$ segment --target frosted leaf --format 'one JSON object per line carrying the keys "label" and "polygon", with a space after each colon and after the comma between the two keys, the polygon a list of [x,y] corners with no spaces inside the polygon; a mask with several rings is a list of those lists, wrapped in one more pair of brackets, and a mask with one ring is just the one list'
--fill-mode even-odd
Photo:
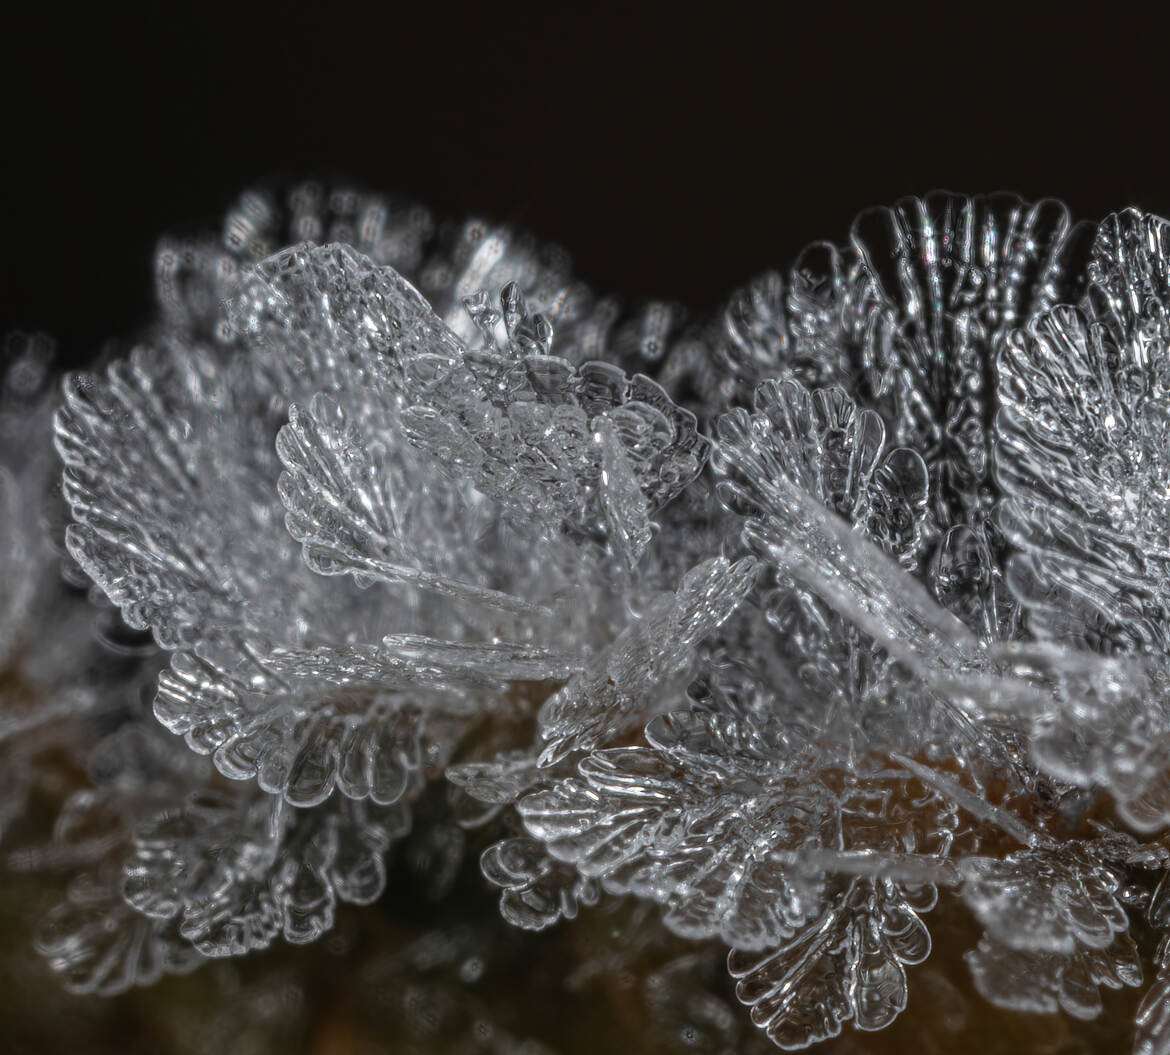
{"label": "frosted leaf", "polygon": [[300,657],[279,651],[243,662],[237,674],[185,653],[176,654],[169,669],[160,675],[154,713],[170,731],[184,735],[192,749],[213,755],[218,770],[234,779],[256,778],[263,790],[283,795],[292,805],[313,806],[329,797],[335,788],[348,797],[389,805],[417,794],[424,780],[424,767],[444,758],[453,734],[476,710],[475,704],[458,686],[458,676],[450,679],[377,649],[351,649]]}
{"label": "frosted leaf", "polygon": [[[467,352],[405,280],[342,247],[297,247],[263,262],[235,300],[236,342],[229,351],[169,337],[110,367],[103,378],[74,378],[57,421],[58,446],[66,463],[65,491],[75,514],[68,545],[135,627],[150,628],[161,645],[184,652],[161,685],[155,714],[234,779],[255,775],[262,786],[307,807],[338,788],[351,797],[393,802],[417,792],[421,770],[434,774],[476,714],[497,704],[510,681],[563,680],[583,670],[582,656],[618,636],[634,593],[625,575],[611,575],[599,540],[612,530],[612,554],[628,571],[651,537],[648,510],[676,493],[698,470],[704,445],[692,419],[645,378],[630,379],[601,363],[577,369],[545,356],[552,329],[528,313],[517,289],[507,288],[498,322],[481,313],[508,353]],[[599,430],[579,437],[592,458],[594,527],[565,546],[559,530],[521,534],[501,519],[499,504],[438,472],[430,455],[409,445],[399,420],[413,397],[457,396],[460,390],[437,380],[444,369],[457,367],[468,391],[505,400],[517,363],[533,398],[514,403],[517,415],[566,412]],[[639,584],[672,581],[689,544],[639,570]],[[538,475],[527,482],[534,500],[557,493],[556,483]]]}
{"label": "frosted leaf", "polygon": [[35,937],[36,949],[69,992],[111,997],[136,986],[151,986],[165,974],[184,974],[198,967],[204,958],[194,947],[178,935],[175,927],[167,921],[158,921],[141,916],[122,901],[112,877],[94,879],[87,875],[72,883],[66,900],[51,910],[38,927]]}
{"label": "frosted leaf", "polygon": [[1090,843],[1068,842],[1053,848],[1031,849],[1014,853],[1001,861],[985,860],[971,866],[961,896],[985,928],[989,940],[1024,951],[1069,954],[1084,949],[1105,949],[1113,944],[1118,935],[1128,931],[1128,918],[1117,896],[1123,877],[1102,859],[1100,848]]}
{"label": "frosted leaf", "polygon": [[1021,550],[1009,569],[1012,588],[1028,608],[1031,626],[1041,635],[1094,648],[1166,651],[1166,583],[1170,574],[1170,539],[1167,535],[1166,477],[1170,467],[1162,454],[1170,434],[1170,413],[1163,355],[1147,347],[1138,333],[1119,343],[1075,308],[1056,308],[1007,342],[999,361],[1002,410],[998,419],[997,473],[1007,494],[1002,514],[1010,541]]}
{"label": "frosted leaf", "polygon": [[[265,501],[259,460],[275,461],[251,436],[249,396],[255,393],[256,379],[234,368],[218,369],[213,359],[193,348],[137,349],[129,361],[112,363],[104,380],[79,375],[66,384],[66,405],[57,416],[57,443],[66,466],[65,491],[75,518],[66,535],[71,554],[121,609],[130,626],[152,630],[164,646],[173,647],[196,636],[237,630],[255,611],[244,602],[261,589],[284,555],[271,534],[271,504]],[[237,463],[231,475],[220,472],[216,461],[230,443]],[[239,421],[239,433],[211,418],[213,406]]]}
{"label": "frosted leaf", "polygon": [[[885,449],[882,420],[872,411],[859,410],[839,388],[810,393],[792,378],[764,383],[757,391],[755,414],[734,410],[719,419],[716,467],[722,477],[719,494],[726,506],[744,517],[743,540],[762,560],[781,574],[777,587],[760,598],[765,618],[780,634],[775,647],[787,660],[790,673],[767,678],[779,695],[798,698],[788,713],[808,710],[787,680],[794,677],[814,699],[829,698],[823,721],[813,723],[825,728],[842,715],[847,730],[884,712],[893,673],[881,647],[930,685],[944,672],[982,663],[980,646],[969,631],[934,600],[906,568],[916,566],[926,516],[927,472],[920,456],[906,448]],[[859,637],[850,622],[874,640]],[[761,657],[751,660],[758,668],[768,661]]]}
{"label": "frosted leaf", "polygon": [[96,889],[117,882],[109,873],[111,863],[126,849],[132,827],[144,815],[174,805],[193,787],[202,786],[212,771],[206,762],[183,748],[152,722],[130,721],[98,742],[89,758],[90,777],[95,786],[81,788],[67,797],[53,824],[52,838],[46,845],[22,848],[9,857],[11,867],[24,871],[55,869],[85,869],[83,882]]}
{"label": "frosted leaf", "polygon": [[962,895],[986,930],[977,948],[965,955],[977,988],[986,998],[1003,1007],[1042,1013],[1060,1010],[1080,1019],[1096,1018],[1102,1008],[1098,987],[1140,986],[1142,979],[1141,965],[1120,896],[1125,877],[1121,865],[1137,846],[1130,837],[1111,832],[1092,842],[1072,841],[1057,845],[1041,845],[1008,856],[1004,861],[967,861]]}
{"label": "frosted leaf", "polygon": [[[281,468],[272,442],[297,384],[313,389],[328,382],[341,362],[323,338],[303,360],[289,354],[285,391],[269,368],[280,358],[238,349],[231,355],[177,343],[136,351],[130,362],[114,364],[103,378],[76,378],[58,422],[58,440],[67,464],[66,492],[75,509],[70,544],[90,573],[138,627],[150,627],[162,644],[196,650],[210,671],[164,681],[157,714],[234,777],[263,770],[266,786],[284,789],[295,802],[319,801],[337,782],[357,798],[372,794],[387,800],[416,785],[418,721],[400,714],[428,712],[428,765],[437,764],[453,746],[442,739],[463,727],[461,721],[511,677],[565,677],[578,667],[566,654],[497,636],[501,621],[455,616],[448,607],[425,604],[405,585],[366,590],[348,578],[317,575],[302,560],[301,547],[285,530],[275,484]],[[425,496],[434,474],[415,475],[401,498],[423,506],[415,520],[404,510],[417,560],[455,561],[455,569],[481,581],[514,567],[521,581],[550,581],[548,566],[514,562],[509,546],[485,547],[489,568],[476,561],[485,517],[452,515],[459,503]],[[320,283],[304,279],[312,327],[344,336],[351,319],[332,320],[321,301]],[[276,327],[297,283],[282,271],[284,287],[267,322]],[[394,408],[390,395],[369,398],[369,406]],[[403,442],[404,458],[415,466],[420,455]],[[378,715],[388,713],[388,727],[379,734]],[[408,640],[395,632],[409,628],[418,632]],[[221,674],[245,685],[223,686]]]}
{"label": "frosted leaf", "polygon": [[922,963],[929,955],[932,942],[918,914],[934,906],[934,890],[927,888],[911,898],[891,884],[856,878],[833,895],[824,914],[805,925],[792,939],[774,951],[760,953],[735,950],[728,957],[728,971],[737,980],[736,996],[751,1009],[751,1020],[778,1047],[795,1051],[840,1034],[843,1024],[851,1020],[858,1029],[872,1031],[885,1028],[907,1007],[906,965]]}
{"label": "frosted leaf", "polygon": [[760,276],[745,288],[733,294],[722,315],[720,332],[715,342],[715,351],[721,365],[728,375],[727,386],[730,390],[727,403],[744,401],[758,383],[768,377],[778,375],[788,364],[789,344],[784,281],[778,273],[769,272]]}
{"label": "frosted leaf", "polygon": [[180,933],[206,956],[230,956],[265,947],[279,934],[292,943],[311,942],[331,927],[337,900],[368,904],[379,896],[385,884],[384,855],[393,837],[403,835],[410,821],[402,807],[381,812],[344,799],[305,814],[274,806],[266,796],[226,797],[204,794],[190,798],[180,811],[163,814],[141,826],[135,836],[133,852],[124,869],[123,892],[128,904],[152,919],[177,919]]}
{"label": "frosted leaf", "polygon": [[484,876],[494,885],[501,888],[500,911],[506,921],[525,930],[542,930],[562,919],[574,919],[581,906],[595,905],[600,896],[597,880],[580,875],[572,868],[550,857],[541,842],[521,836],[504,839],[489,846],[482,855],[480,862]]}
{"label": "frosted leaf", "polygon": [[744,537],[762,559],[788,575],[868,635],[927,684],[945,684],[951,673],[986,667],[986,653],[979,641],[958,619],[938,605],[925,587],[875,544],[804,491],[781,479],[773,493],[755,492],[754,497],[766,499],[765,515],[747,520]]}
{"label": "frosted leaf", "polygon": [[[939,192],[862,213],[853,224],[848,262],[827,261],[809,270],[827,276],[819,284],[829,291],[838,341],[848,350],[842,369],[860,368],[866,382],[858,396],[883,414],[894,442],[910,446],[922,456],[930,472],[931,519],[943,536],[928,575],[931,588],[982,638],[1001,639],[1015,634],[1017,601],[1002,585],[1002,541],[988,518],[996,496],[991,473],[992,421],[995,408],[993,361],[1007,333],[1051,307],[1070,287],[1068,277],[1080,263],[1087,227],[1072,227],[1065,206],[1051,199],[1031,205],[1008,193],[976,198]],[[807,314],[814,322],[825,312]]]}
{"label": "frosted leaf", "polygon": [[732,564],[724,558],[711,558],[686,573],[674,594],[659,595],[648,606],[641,619],[627,627],[612,644],[588,661],[584,671],[575,675],[542,705],[538,715],[545,747],[541,755],[541,765],[549,765],[575,751],[588,750],[608,742],[624,729],[641,726],[669,696],[669,684],[687,669],[696,646],[730,617],[754,584],[756,562],[749,557]]}
{"label": "frosted leaf", "polygon": [[787,284],[778,272],[767,272],[733,295],[722,314],[720,331],[713,341],[715,355],[727,376],[723,383],[728,392],[717,408],[749,404],[754,390],[763,381],[789,376],[808,388],[851,385],[850,336],[845,332],[847,283],[840,252],[828,242],[807,246],[789,272]]}
{"label": "frosted leaf", "polygon": [[595,752],[580,763],[578,775],[521,799],[518,808],[529,832],[546,843],[553,857],[574,864],[583,875],[597,877],[613,892],[633,891],[667,906],[666,924],[677,933],[694,938],[718,935],[736,947],[763,948],[787,937],[819,907],[820,879],[790,874],[769,859],[773,851],[819,844],[832,822],[833,804],[827,789],[776,757],[773,749],[751,726],[716,717],[678,713],[654,718],[646,732],[649,748],[617,748]]}
{"label": "frosted leaf", "polygon": [[53,346],[44,338],[10,334],[0,352],[0,514],[0,840],[30,804],[30,789],[56,758],[83,761],[89,733],[89,718],[123,708],[137,690],[140,672],[136,664],[103,649],[95,633],[99,620],[81,592],[69,588],[63,578],[59,544],[46,520],[58,507],[57,469],[51,448],[53,399],[49,361]]}
{"label": "frosted leaf", "polygon": [[789,368],[797,379],[810,388],[837,385],[853,387],[854,375],[859,365],[853,345],[857,317],[866,311],[867,303],[863,290],[854,289],[856,276],[848,273],[851,263],[831,242],[816,242],[802,250],[789,272],[786,304],[789,323]]}
{"label": "frosted leaf", "polygon": [[11,866],[22,870],[69,869],[76,873],[63,899],[40,922],[34,936],[35,948],[70,991],[112,996],[136,985],[151,985],[166,973],[183,973],[199,965],[203,958],[178,932],[172,921],[147,919],[132,910],[120,896],[119,855],[125,851],[130,828],[143,812],[163,808],[207,776],[207,768],[153,724],[130,722],[100,741],[91,755],[90,770],[96,786],[83,788],[68,796],[55,821],[51,841],[45,846],[22,849],[8,859]]}

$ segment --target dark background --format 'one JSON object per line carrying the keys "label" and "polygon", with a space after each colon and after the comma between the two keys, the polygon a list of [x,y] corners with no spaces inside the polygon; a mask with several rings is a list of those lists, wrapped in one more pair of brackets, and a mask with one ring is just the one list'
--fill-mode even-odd
{"label": "dark background", "polygon": [[337,174],[366,187],[413,196],[442,214],[471,212],[520,225],[571,250],[581,276],[600,291],[681,299],[711,309],[735,286],[767,266],[786,265],[810,239],[843,239],[858,209],[938,187],[1062,196],[1078,217],[1096,218],[1128,203],[1170,214],[1170,89],[1165,68],[1170,45],[1163,5],[1099,4],[1092,19],[1065,8],[891,9],[883,5],[774,6],[758,19],[727,3],[703,11],[639,5],[620,13],[552,2],[535,11],[498,3],[475,10],[419,3],[414,13],[398,4],[233,7],[184,13],[156,4],[138,16],[70,13],[45,5],[18,18],[2,47],[6,196],[2,326],[46,329],[60,338],[67,359],[79,363],[111,336],[129,334],[149,310],[151,250],[159,232],[217,222],[241,189],[263,177]]}

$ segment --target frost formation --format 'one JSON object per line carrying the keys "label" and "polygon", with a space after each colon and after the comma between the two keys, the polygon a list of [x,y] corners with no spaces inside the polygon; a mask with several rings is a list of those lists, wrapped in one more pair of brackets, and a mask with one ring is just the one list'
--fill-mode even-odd
{"label": "frost formation", "polygon": [[[67,379],[52,424],[69,512],[63,551],[52,547],[49,367],[41,338],[15,344],[0,407],[0,435],[43,435],[37,454],[0,461],[5,591],[0,612],[0,829],[20,815],[41,749],[64,739],[90,777],[63,805],[51,839],[10,851],[12,868],[73,870],[69,894],[37,931],[36,947],[72,990],[111,994],[224,957],[323,935],[344,903],[370,905],[384,893],[391,848],[419,833],[440,888],[471,846],[509,924],[534,931],[635,898],[695,949],[646,979],[647,1015],[673,1015],[689,964],[726,950],[726,986],[767,1041],[792,1051],[853,1030],[883,1030],[908,1008],[909,974],[931,956],[930,912],[968,911],[982,935],[964,956],[977,992],[999,1007],[1093,1019],[1103,990],[1143,985],[1139,935],[1170,929],[1170,235],[1166,221],[1132,210],[1077,226],[1058,202],[936,194],[863,213],[842,245],[823,243],[733,295],[719,317],[690,321],[663,303],[628,316],[573,278],[564,255],[482,222],[443,227],[417,206],[354,192],[297,188],[286,205],[250,192],[228,216],[222,237],[163,242],[156,259],[157,318],[128,355]],[[1170,1051],[1170,939],[1163,936],[1136,1026],[1136,1053]],[[691,1000],[715,1034],[735,1029],[706,989]]]}

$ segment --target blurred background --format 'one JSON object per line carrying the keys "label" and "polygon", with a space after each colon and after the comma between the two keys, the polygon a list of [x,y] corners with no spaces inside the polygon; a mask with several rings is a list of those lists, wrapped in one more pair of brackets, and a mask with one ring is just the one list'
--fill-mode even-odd
{"label": "blurred background", "polygon": [[[761,18],[738,8],[638,5],[606,12],[592,5],[448,5],[444,4],[158,6],[138,14],[32,5],[9,19],[3,58],[5,208],[0,329],[44,329],[58,338],[65,363],[83,365],[111,338],[132,334],[150,313],[152,251],[159,234],[219,227],[223,212],[248,185],[314,176],[411,197],[443,216],[471,214],[516,225],[570,250],[579,276],[601,293],[679,300],[702,312],[764,268],[786,266],[810,240],[844,240],[858,210],[938,187],[1063,197],[1077,218],[1094,219],[1131,203],[1170,216],[1170,92],[1165,5],[1115,4],[1088,18],[1059,7],[902,11],[883,6],[773,4]],[[241,963],[217,964],[112,1001],[66,997],[28,950],[30,922],[58,896],[30,877],[4,878],[0,908],[0,1050],[24,1052],[625,1052],[748,1050],[751,1028],[731,998],[718,951],[673,942],[635,906],[622,904],[550,934],[528,937],[505,928],[474,869],[453,876],[437,901],[426,846],[406,850],[379,908],[345,913],[335,934],[306,949],[279,947]],[[847,1031],[832,1051],[1123,1052],[1133,996],[1108,996],[1106,1019],[1084,1028],[1054,1018],[1009,1016],[972,1003],[961,954],[975,939],[964,920],[931,920],[939,953],[912,981],[911,1014],[876,1039]]]}

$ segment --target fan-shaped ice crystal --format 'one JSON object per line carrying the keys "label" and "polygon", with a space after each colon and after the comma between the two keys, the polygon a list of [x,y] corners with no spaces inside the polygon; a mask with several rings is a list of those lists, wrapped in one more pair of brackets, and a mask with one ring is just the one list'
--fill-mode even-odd
{"label": "fan-shaped ice crystal", "polygon": [[163,813],[140,826],[135,834],[133,851],[124,868],[123,893],[128,904],[152,920],[177,920],[178,933],[206,956],[237,955],[267,946],[279,934],[292,943],[311,942],[331,927],[337,900],[367,905],[378,897],[385,884],[384,855],[392,838],[403,834],[410,822],[405,810],[380,811],[343,799],[301,816],[275,798],[204,794],[191,797],[178,811]]}
{"label": "fan-shaped ice crystal", "polygon": [[527,930],[540,930],[562,919],[574,919],[581,906],[596,905],[600,893],[596,881],[551,858],[539,841],[521,836],[502,840],[491,845],[481,857],[481,867],[488,880],[503,890],[500,896],[500,910],[506,920]]}
{"label": "fan-shaped ice crystal", "polygon": [[579,764],[580,775],[522,799],[519,808],[529,832],[547,843],[553,857],[574,863],[585,875],[600,877],[610,891],[634,890],[669,907],[666,922],[678,933],[699,937],[717,935],[742,948],[761,948],[787,937],[819,907],[819,878],[790,873],[771,859],[774,852],[822,844],[833,823],[832,796],[752,728],[732,720],[678,713],[657,718],[647,728],[647,748],[617,748],[595,753]]}
{"label": "fan-shaped ice crystal", "polygon": [[840,1034],[843,1023],[853,1021],[857,1028],[869,1031],[883,1029],[906,1008],[907,986],[904,966],[923,962],[930,953],[930,937],[918,914],[934,906],[935,892],[928,886],[909,896],[889,882],[854,879],[833,897],[826,912],[779,949],[763,953],[731,952],[727,969],[737,981],[736,996],[751,1009],[751,1020],[778,1046],[792,1051]]}
{"label": "fan-shaped ice crystal", "polygon": [[1012,337],[1001,355],[997,470],[1006,492],[1003,514],[1010,540],[1021,550],[1011,565],[1012,587],[1028,607],[1031,624],[1040,634],[1094,648],[1167,651],[1166,586],[1170,561],[1165,451],[1170,428],[1165,354],[1150,347],[1147,335],[1130,331],[1119,342],[1106,327],[1076,308],[1058,307]]}

